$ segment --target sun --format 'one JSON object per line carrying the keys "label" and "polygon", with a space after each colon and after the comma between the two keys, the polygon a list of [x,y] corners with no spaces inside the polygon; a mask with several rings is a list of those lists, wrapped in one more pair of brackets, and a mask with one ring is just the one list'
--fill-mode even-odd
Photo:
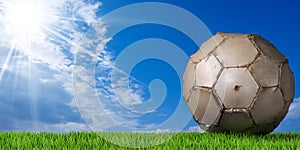
{"label": "sun", "polygon": [[45,26],[47,19],[45,19],[46,17],[47,9],[46,5],[40,2],[33,0],[11,0],[13,1],[6,2],[3,7],[4,7],[4,12],[3,10],[4,16],[5,28],[6,32],[10,33],[14,38],[18,39],[22,38],[23,39],[34,40],[30,38],[32,38],[37,36],[41,34],[43,26]]}

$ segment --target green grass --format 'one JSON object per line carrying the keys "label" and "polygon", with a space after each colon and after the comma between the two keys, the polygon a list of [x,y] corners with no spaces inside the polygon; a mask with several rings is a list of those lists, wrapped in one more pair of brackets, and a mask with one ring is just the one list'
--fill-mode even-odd
{"label": "green grass", "polygon": [[277,149],[282,150],[289,149],[300,149],[300,134],[293,133],[271,134],[263,136],[259,136],[243,134],[212,134],[204,133],[206,134],[194,133],[165,133],[161,134],[147,133],[95,133],[71,133],[65,134],[43,133],[32,133],[21,132],[17,133],[0,133],[0,149],[73,149],[129,149],[131,148],[122,147],[109,142],[101,137],[108,138],[113,142],[117,142],[134,146],[138,144],[141,145],[148,146],[149,142],[158,142],[171,137],[170,139],[163,143],[152,147],[147,147],[147,149],[199,149],[255,149],[259,150],[266,149]]}

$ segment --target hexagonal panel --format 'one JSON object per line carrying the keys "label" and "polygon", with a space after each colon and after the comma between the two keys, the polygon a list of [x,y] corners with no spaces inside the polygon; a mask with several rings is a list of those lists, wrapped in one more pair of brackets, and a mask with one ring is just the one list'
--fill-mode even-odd
{"label": "hexagonal panel", "polygon": [[258,54],[258,52],[255,47],[251,42],[249,39],[245,38],[238,37],[236,38],[230,38],[225,40],[225,42],[220,45],[216,50],[217,57],[220,59],[225,67],[230,67],[243,66],[248,64],[254,61],[254,60]]}
{"label": "hexagonal panel", "polygon": [[286,103],[281,112],[280,115],[278,115],[274,123],[274,127],[277,127],[287,114],[289,110],[290,104],[292,103]]}
{"label": "hexagonal panel", "polygon": [[196,85],[199,86],[209,87],[211,88],[216,81],[217,80],[217,76],[220,72],[222,68],[221,64],[219,62],[214,55],[212,55],[207,58],[209,59],[205,59],[198,63],[196,67]]}
{"label": "hexagonal panel", "polygon": [[257,50],[261,51],[259,52],[266,56],[271,58],[278,62],[282,62],[286,60],[285,56],[280,53],[275,46],[268,41],[261,37],[262,36],[257,35],[253,35],[252,41],[256,44],[259,49]]}
{"label": "hexagonal panel", "polygon": [[248,114],[241,112],[234,112],[230,113],[225,111],[220,121],[220,127],[221,127],[226,130],[236,132],[242,132],[253,126],[252,120],[251,119],[248,115]]}
{"label": "hexagonal panel", "polygon": [[275,63],[276,62],[271,61],[271,59],[267,57],[261,56],[250,66],[250,69],[257,81],[259,82],[260,86],[265,87],[276,86],[280,83],[278,83],[279,79],[280,65]]}
{"label": "hexagonal panel", "polygon": [[204,124],[211,125],[218,122],[220,114],[220,107],[216,104],[213,96],[211,90],[203,88],[194,88],[194,89],[189,100],[188,105],[190,110],[193,115],[193,116],[198,123],[200,123]]}
{"label": "hexagonal panel", "polygon": [[221,110],[220,106],[216,103],[216,99],[214,98],[212,94],[211,93],[210,99],[204,114],[202,120],[200,122],[201,124],[212,125],[218,125],[219,120],[221,116]]}
{"label": "hexagonal panel", "polygon": [[190,60],[195,63],[197,63],[204,59],[205,57],[205,56],[201,50],[198,50],[197,52],[190,57]]}
{"label": "hexagonal panel", "polygon": [[225,106],[225,108],[248,108],[252,102],[259,88],[249,71],[245,68],[226,68],[228,69],[224,69],[216,84],[215,89],[216,92]]}
{"label": "hexagonal panel", "polygon": [[187,65],[186,69],[184,73],[183,80],[184,80],[183,85],[183,97],[187,102],[190,95],[190,92],[192,88],[195,84],[195,68],[196,68],[194,63],[190,61],[189,61]]}
{"label": "hexagonal panel", "polygon": [[202,44],[200,48],[204,55],[207,56],[224,40],[223,36],[219,33],[216,34],[216,35],[212,37],[208,40]]}
{"label": "hexagonal panel", "polygon": [[192,92],[188,102],[188,106],[190,110],[196,121],[201,120],[202,120],[204,114],[207,107],[208,103],[210,99],[210,93],[208,89],[201,88],[195,87]]}
{"label": "hexagonal panel", "polygon": [[294,75],[293,75],[292,71],[291,71],[289,66],[288,63],[286,63],[282,65],[281,70],[280,87],[282,89],[284,97],[284,100],[287,102],[291,102],[293,100],[295,91]]}
{"label": "hexagonal panel", "polygon": [[250,111],[251,114],[253,119],[256,124],[269,124],[274,122],[279,114],[280,114],[283,108],[284,104],[284,102],[282,94],[279,88],[275,87],[274,88],[270,88],[264,89],[261,91],[260,91],[258,96],[255,102],[253,107]]}

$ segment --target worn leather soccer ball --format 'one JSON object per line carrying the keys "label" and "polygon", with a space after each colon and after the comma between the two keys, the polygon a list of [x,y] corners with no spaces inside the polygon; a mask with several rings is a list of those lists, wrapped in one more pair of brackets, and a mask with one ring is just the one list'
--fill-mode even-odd
{"label": "worn leather soccer ball", "polygon": [[211,132],[249,132],[255,134],[264,134],[272,132],[279,124],[286,115],[294,97],[294,76],[289,66],[287,58],[280,53],[271,43],[256,34],[240,34],[218,33],[204,43],[201,47],[195,54],[191,56],[186,68],[184,75],[183,95],[194,118],[199,124],[202,129]]}

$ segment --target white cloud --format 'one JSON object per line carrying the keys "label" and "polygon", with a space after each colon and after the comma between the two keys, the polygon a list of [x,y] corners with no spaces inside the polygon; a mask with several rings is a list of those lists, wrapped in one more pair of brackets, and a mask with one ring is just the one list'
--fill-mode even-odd
{"label": "white cloud", "polygon": [[[110,82],[112,83],[111,87],[114,95],[114,100],[126,106],[131,106],[141,104],[143,101],[143,99],[141,95],[143,94],[143,91],[139,90],[141,89],[141,85],[135,82],[135,80],[130,80],[130,76],[123,73],[118,72],[113,74],[114,77],[110,80],[114,80]],[[129,85],[132,84],[131,86]]]}
{"label": "white cloud", "polygon": [[86,38],[82,40],[80,45],[77,48],[77,58],[74,64],[73,78],[74,83],[75,101],[79,107],[82,116],[90,127],[96,130],[104,130],[120,126],[127,126],[133,128],[141,125],[137,119],[136,119],[139,115],[132,113],[129,107],[142,103],[143,100],[141,86],[136,79],[123,72],[119,69],[114,67],[115,63],[114,61],[115,57],[113,52],[107,51],[105,48],[106,43],[112,38],[108,37],[105,37],[106,28],[102,26],[100,21],[100,24],[96,24],[87,34]]}
{"label": "white cloud", "polygon": [[[92,39],[85,39],[82,47],[78,53],[80,60],[74,64],[74,70],[73,74],[74,82],[74,89],[76,100],[77,106],[79,106],[80,111],[86,122],[93,130],[99,130],[101,131],[113,128],[119,126],[126,126],[134,128],[134,127],[139,126],[138,120],[134,119],[135,115],[130,114],[127,109],[122,106],[126,105],[132,105],[137,104],[142,102],[142,98],[138,92],[132,88],[128,88],[130,81],[128,81],[128,74],[127,77],[122,74],[118,74],[118,80],[112,81],[111,76],[114,62],[112,61],[113,55],[103,49],[99,48],[101,54],[98,58],[94,55],[94,51],[90,49],[89,45]],[[98,66],[96,74],[96,78],[94,71],[94,65],[96,62]],[[96,85],[95,82],[95,77],[97,80]],[[98,64],[95,59],[96,57],[98,61]],[[99,46],[103,48],[105,47]]]}
{"label": "white cloud", "polygon": [[203,131],[199,126],[191,126],[193,127],[189,127],[187,130],[187,132],[195,132],[204,133],[204,129]]}
{"label": "white cloud", "polygon": [[18,131],[33,132],[53,132],[62,133],[73,132],[90,131],[90,130],[84,123],[70,122],[53,124],[45,122],[39,122],[23,121],[19,121],[13,126],[15,127],[14,131]]}
{"label": "white cloud", "polygon": [[157,129],[153,131],[135,131],[137,132],[150,133],[167,133],[174,132],[174,133],[179,131],[171,131],[171,129]]}
{"label": "white cloud", "polygon": [[98,2],[94,4],[86,4],[85,2],[81,1],[79,1],[73,0],[74,5],[77,6],[81,6],[79,7],[74,7],[73,11],[77,13],[76,14],[85,20],[85,21],[88,25],[92,25],[91,24],[96,22],[97,21],[97,17],[95,13],[96,12],[97,12],[99,8],[102,4],[103,3]]}
{"label": "white cloud", "polygon": [[299,119],[300,117],[300,108],[299,110],[300,106],[300,96],[299,98],[295,98],[293,102],[290,106],[289,111],[286,117],[286,118],[291,119]]}

